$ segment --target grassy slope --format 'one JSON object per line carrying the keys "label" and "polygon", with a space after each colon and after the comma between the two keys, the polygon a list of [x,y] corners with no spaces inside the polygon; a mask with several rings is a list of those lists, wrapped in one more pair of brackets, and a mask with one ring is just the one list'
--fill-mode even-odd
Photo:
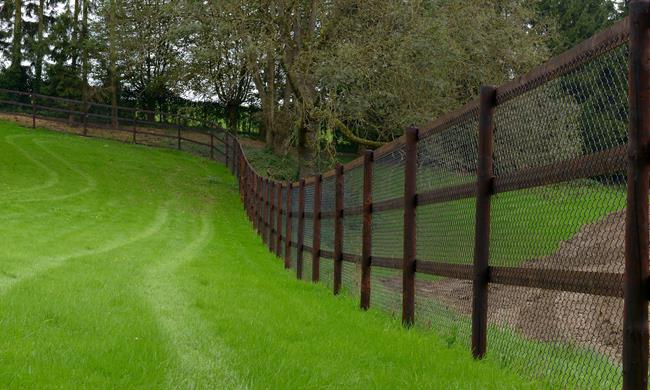
{"label": "grassy slope", "polygon": [[11,388],[213,388],[248,386],[258,388],[321,387],[435,387],[439,388],[534,387],[529,381],[501,369],[497,361],[474,362],[463,345],[449,347],[435,333],[418,330],[405,331],[396,321],[377,311],[359,312],[356,302],[346,297],[333,298],[323,287],[296,281],[262,245],[245,220],[233,178],[221,167],[177,152],[157,150],[40,131],[28,131],[0,121],[1,202],[0,251],[0,385]]}

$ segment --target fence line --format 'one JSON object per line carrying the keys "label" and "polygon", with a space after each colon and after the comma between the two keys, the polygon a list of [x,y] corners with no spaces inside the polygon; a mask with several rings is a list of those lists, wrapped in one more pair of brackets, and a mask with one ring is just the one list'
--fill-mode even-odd
{"label": "fence line", "polygon": [[[632,6],[631,16],[526,75],[503,86],[482,88],[480,99],[419,129],[408,129],[403,137],[375,151],[367,151],[363,157],[329,172],[292,183],[271,183],[279,188],[277,210],[276,243],[270,245],[288,267],[295,267],[298,279],[303,278],[304,256],[309,254],[311,281],[320,281],[323,270],[332,265],[332,292],[337,295],[343,288],[344,263],[358,266],[358,295],[361,309],[371,308],[377,285],[373,274],[383,269],[401,272],[401,286],[390,293],[401,296],[401,315],[405,327],[418,323],[416,304],[418,274],[471,281],[471,350],[476,359],[489,353],[490,324],[488,300],[492,286],[499,285],[528,289],[556,291],[616,299],[624,298],[625,325],[619,341],[622,349],[622,368],[611,382],[629,388],[647,388],[648,336],[648,171],[647,146],[650,139],[650,97],[642,92],[650,88],[648,56],[648,2],[642,1]],[[611,188],[628,183],[624,274],[587,266],[577,269],[530,267],[506,264],[491,264],[491,229],[495,216],[491,202],[495,196],[584,180],[610,182]],[[508,106],[529,99],[529,95],[564,77],[577,77],[596,61],[612,55],[622,56],[615,50],[628,50],[630,59],[629,98],[629,136],[590,147],[584,145],[564,153],[550,149],[544,155],[532,149],[511,158],[503,152],[508,145],[505,120],[523,113]],[[418,256],[420,245],[420,209],[444,206],[467,199],[475,199],[473,243],[473,264],[453,261],[428,261]],[[385,255],[395,249],[384,247],[372,237],[387,220],[381,216],[401,211],[402,226],[393,230],[401,232],[402,256]],[[435,186],[420,185],[424,169],[444,166],[459,175]],[[244,173],[243,181],[259,177],[239,147],[236,152]],[[572,92],[564,85],[535,99],[560,100]],[[258,223],[266,226],[273,217],[255,213],[248,205],[247,210],[252,219],[261,218]],[[449,131],[467,139],[467,145],[458,145],[458,139],[434,140],[446,137]],[[578,384],[599,387],[598,378],[583,378]],[[527,164],[515,164],[515,158],[525,159],[526,152],[534,156]],[[552,103],[545,102],[546,115],[554,116]],[[553,144],[553,134],[539,136],[547,144]],[[387,186],[397,187],[395,177],[400,179],[402,191],[391,191]],[[346,187],[348,177],[362,188]],[[313,199],[306,207],[305,195],[308,188]],[[297,211],[291,197],[298,187]],[[583,362],[586,367],[598,360],[590,356]],[[256,195],[257,187],[241,186]],[[297,236],[293,238],[293,220],[297,225]],[[592,237],[594,241],[605,241],[609,237]],[[331,246],[320,246],[332,236]],[[244,201],[247,205],[252,197],[244,193]],[[611,77],[612,89],[619,87]],[[463,126],[474,128],[476,132],[464,130]],[[535,117],[539,125],[546,118]],[[608,361],[616,366],[616,357]],[[545,131],[536,127],[536,134]],[[310,241],[304,242],[308,232]]]}
{"label": "fence line", "polygon": [[650,119],[650,0],[631,2],[630,16],[534,70],[500,87],[483,87],[478,99],[422,127],[406,129],[404,136],[332,171],[290,183],[281,183],[262,176],[250,165],[236,136],[192,118],[157,113],[164,123],[129,109],[118,108],[132,115],[109,125],[110,116],[99,111],[71,109],[78,101],[0,90],[0,109],[5,106],[33,120],[55,120],[80,126],[80,134],[179,149],[221,161],[237,176],[243,206],[255,229],[272,252],[299,278],[330,285],[334,295],[344,291],[357,297],[362,310],[376,307],[401,316],[404,326],[428,325],[445,335],[449,343],[468,341],[475,359],[495,353],[512,368],[562,387],[605,387],[648,388],[648,210]]}

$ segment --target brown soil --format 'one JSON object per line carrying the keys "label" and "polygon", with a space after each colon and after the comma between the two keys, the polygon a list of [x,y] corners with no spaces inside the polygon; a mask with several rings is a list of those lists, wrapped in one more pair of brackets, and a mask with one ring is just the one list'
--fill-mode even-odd
{"label": "brown soil", "polygon": [[[584,294],[491,284],[489,292],[488,323],[509,327],[525,337],[540,341],[569,343],[597,351],[620,363],[622,342],[623,299]],[[557,252],[552,255],[522,264],[521,268],[536,268],[568,270],[596,271],[622,273],[624,262],[624,225],[625,211],[610,214],[598,222],[585,226],[569,240],[562,243]],[[417,280],[416,285],[416,294],[419,298],[428,297],[450,309],[465,315],[471,315],[472,285],[471,281],[451,279],[445,279],[433,282]],[[400,280],[385,281],[392,288],[400,287]]]}

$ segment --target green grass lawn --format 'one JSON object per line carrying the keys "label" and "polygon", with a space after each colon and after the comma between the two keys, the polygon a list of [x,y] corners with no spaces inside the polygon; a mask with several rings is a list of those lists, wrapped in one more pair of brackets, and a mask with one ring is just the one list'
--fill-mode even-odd
{"label": "green grass lawn", "polygon": [[265,248],[245,218],[234,178],[222,166],[181,153],[23,128],[0,121],[0,187],[2,210],[0,221],[0,388],[183,388],[528,388],[548,385],[510,372],[497,360],[473,361],[465,345],[450,345],[436,333],[421,329],[403,330],[398,321],[379,311],[360,312],[356,301],[346,296],[334,297],[325,287],[297,281]]}

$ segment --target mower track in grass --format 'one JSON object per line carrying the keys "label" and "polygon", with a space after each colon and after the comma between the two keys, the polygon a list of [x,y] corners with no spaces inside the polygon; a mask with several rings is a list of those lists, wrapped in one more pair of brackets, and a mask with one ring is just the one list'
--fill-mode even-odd
{"label": "mower track in grass", "polygon": [[547,378],[528,378],[512,373],[495,360],[474,361],[465,346],[447,344],[436,332],[419,329],[404,330],[398,320],[378,311],[360,312],[357,301],[346,296],[335,297],[322,286],[295,280],[294,274],[283,270],[282,263],[268,252],[245,218],[234,179],[223,166],[182,153],[24,128],[0,121],[0,159],[6,165],[2,173],[0,231],[0,388],[100,389],[335,388],[529,388],[549,386]]}

